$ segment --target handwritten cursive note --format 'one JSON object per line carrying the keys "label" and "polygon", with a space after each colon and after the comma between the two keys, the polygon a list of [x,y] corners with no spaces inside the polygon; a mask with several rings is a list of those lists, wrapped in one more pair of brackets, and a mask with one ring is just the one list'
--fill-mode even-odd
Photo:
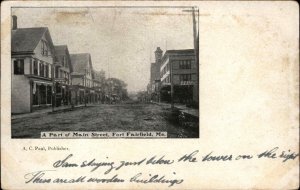
{"label": "handwritten cursive note", "polygon": [[[278,159],[284,163],[290,160],[295,160],[300,154],[289,150],[279,151],[279,147],[275,147],[271,149],[263,151],[257,154],[245,154],[235,155],[231,154],[221,155],[212,151],[206,154],[202,155],[199,154],[199,150],[192,151],[191,153],[184,154],[179,157],[174,159],[170,158],[166,155],[155,155],[148,158],[138,158],[134,161],[129,161],[125,160],[117,161],[109,160],[109,158],[105,161],[101,161],[96,158],[86,159],[76,163],[74,160],[75,155],[71,154],[67,155],[61,159],[54,161],[52,165],[53,169],[51,170],[41,170],[27,173],[24,175],[25,183],[39,183],[43,184],[52,183],[127,183],[134,183],[145,184],[158,183],[165,184],[170,187],[184,183],[184,179],[175,176],[177,175],[176,171],[169,175],[166,175],[158,173],[149,173],[143,170],[143,166],[149,165],[147,166],[155,167],[158,165],[164,166],[182,163],[195,164],[203,162],[230,162],[254,159]],[[58,176],[54,178],[49,177],[49,172],[55,172],[58,170],[63,170],[66,168],[89,168],[89,173],[71,179],[66,179],[63,177]],[[125,168],[132,168],[133,166],[138,167],[136,174],[132,176],[121,176],[118,172]],[[103,177],[96,178],[88,175],[91,173],[98,172],[103,173]]]}

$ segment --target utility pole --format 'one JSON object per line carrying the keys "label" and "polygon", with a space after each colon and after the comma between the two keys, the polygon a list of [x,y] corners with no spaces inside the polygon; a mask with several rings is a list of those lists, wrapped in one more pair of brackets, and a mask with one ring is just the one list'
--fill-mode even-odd
{"label": "utility pole", "polygon": [[170,75],[171,89],[171,108],[173,111],[174,107],[174,91],[173,76],[173,67],[172,69],[173,66],[169,60],[169,66],[170,64],[169,68],[170,66]]}
{"label": "utility pole", "polygon": [[[197,72],[196,90],[196,102],[199,103],[199,9],[197,10],[194,9],[194,6],[192,9],[193,22],[193,26],[194,42],[195,59]],[[196,24],[195,11],[197,11],[198,15],[198,33],[197,31]]]}
{"label": "utility pole", "polygon": [[56,92],[55,77],[55,69],[56,71],[55,67],[56,68],[54,64],[52,67],[51,78],[52,76],[52,112],[54,112],[54,108],[56,105]]}
{"label": "utility pole", "polygon": [[[195,88],[196,97],[195,97],[197,104],[199,101],[199,9],[195,10],[195,7],[192,7],[192,10],[182,10],[185,12],[192,12],[193,26],[193,34],[194,44],[195,60],[196,66],[197,80],[195,85],[196,89]],[[195,12],[197,12],[198,20],[198,27],[197,26]],[[198,29],[198,32],[197,30]]]}
{"label": "utility pole", "polygon": [[110,58],[109,56],[108,67],[108,76],[109,82],[108,80],[109,84],[108,82],[109,86],[109,90],[108,88],[109,92],[109,104],[113,103],[111,101],[111,97],[112,91],[111,93],[112,89],[111,90],[112,86],[110,78]]}

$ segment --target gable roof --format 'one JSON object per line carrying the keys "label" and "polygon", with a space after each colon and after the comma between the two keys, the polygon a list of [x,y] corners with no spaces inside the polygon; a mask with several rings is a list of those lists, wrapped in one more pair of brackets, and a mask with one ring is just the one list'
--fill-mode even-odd
{"label": "gable roof", "polygon": [[33,51],[44,34],[46,30],[46,28],[41,28],[20,28],[13,32],[12,35],[11,48],[13,52],[32,51]]}
{"label": "gable roof", "polygon": [[92,71],[93,70],[92,68],[91,57],[89,53],[81,53],[77,54],[70,54],[72,64],[73,68],[73,71],[77,73],[84,74],[85,74],[85,71],[89,63],[89,65]]}
{"label": "gable roof", "polygon": [[51,48],[53,48],[53,45],[52,40],[47,27],[38,27],[34,28],[17,28],[19,29],[13,31],[12,33],[11,46],[11,51],[15,53],[18,52],[33,52],[36,47],[41,39],[46,32],[47,34],[47,36],[46,37],[49,43]]}
{"label": "gable roof", "polygon": [[69,68],[71,73],[73,71],[73,67],[70,56],[69,52],[68,47],[67,45],[56,45],[54,46],[55,52],[55,56],[58,56],[63,55],[61,56],[67,55],[65,56],[69,57],[70,62],[69,60],[68,64],[69,62]]}
{"label": "gable roof", "polygon": [[54,46],[56,54],[57,55],[65,55],[67,50],[68,50],[68,49],[67,45],[56,45]]}

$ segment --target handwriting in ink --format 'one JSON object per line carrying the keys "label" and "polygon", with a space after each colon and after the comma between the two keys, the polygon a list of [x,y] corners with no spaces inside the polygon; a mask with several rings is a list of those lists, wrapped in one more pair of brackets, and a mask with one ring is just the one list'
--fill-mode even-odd
{"label": "handwriting in ink", "polygon": [[254,157],[251,155],[241,155],[237,156],[235,160],[238,160],[243,159],[241,160],[247,159],[251,159]]}
{"label": "handwriting in ink", "polygon": [[[165,175],[161,176],[160,176],[157,174],[154,175],[150,174],[149,173],[149,177],[143,176],[142,176],[143,174],[141,173],[139,173],[130,179],[130,182],[139,183],[147,184],[150,183],[168,183],[170,187],[176,184],[180,184],[185,180],[181,179],[164,179],[166,178]],[[174,175],[177,173],[173,172]]]}
{"label": "handwriting in ink", "polygon": [[143,159],[142,160],[137,162],[133,162],[121,161],[119,166],[115,168],[117,169],[115,170],[118,170],[124,166],[138,166],[142,164],[146,159],[147,158]]}
{"label": "handwriting in ink", "polygon": [[279,147],[276,147],[270,150],[268,150],[258,155],[258,158],[267,157],[265,158],[270,158],[274,159],[278,157],[276,155],[276,151],[277,151]]}
{"label": "handwriting in ink", "polygon": [[118,178],[118,177],[117,173],[116,175],[109,179],[104,179],[94,178],[90,178],[86,181],[88,182],[101,183],[122,183],[126,180]]}
{"label": "handwriting in ink", "polygon": [[79,166],[75,163],[68,163],[67,160],[74,155],[72,154],[68,155],[64,160],[60,160],[56,161],[53,165],[53,167],[57,168],[60,167],[77,167]]}
{"label": "handwriting in ink", "polygon": [[290,159],[292,160],[296,159],[299,155],[300,154],[297,154],[294,152],[291,153],[289,149],[288,152],[283,151],[279,157],[282,158],[284,158],[283,162],[285,162]]}
{"label": "handwriting in ink", "polygon": [[203,157],[202,162],[207,161],[232,161],[232,155],[228,155],[214,156],[210,155],[214,152],[212,152]]}
{"label": "handwriting in ink", "polygon": [[25,174],[24,178],[29,180],[25,181],[25,183],[50,183],[51,181],[51,179],[49,178],[43,178],[44,174],[45,176],[46,171],[56,171],[54,170],[40,170],[42,171],[38,171]]}
{"label": "handwriting in ink", "polygon": [[186,154],[179,159],[178,158],[178,162],[183,161],[184,162],[188,161],[189,162],[197,162],[196,156],[195,158],[194,156],[200,151],[198,150],[197,150],[193,152],[188,155],[189,154]]}
{"label": "handwriting in ink", "polygon": [[149,159],[146,163],[147,165],[150,164],[154,165],[157,164],[166,164],[168,165],[174,163],[174,160],[172,160],[164,159],[165,156],[163,156],[158,159],[156,159],[156,156],[153,156],[153,157]]}
{"label": "handwriting in ink", "polygon": [[108,166],[109,168],[109,169],[105,171],[105,174],[109,173],[114,167],[113,164],[114,166],[114,162],[96,162],[95,159],[92,160],[88,162],[89,161],[83,161],[81,165],[79,166],[82,167],[92,167],[94,168],[90,171],[92,172],[96,170],[101,166]]}

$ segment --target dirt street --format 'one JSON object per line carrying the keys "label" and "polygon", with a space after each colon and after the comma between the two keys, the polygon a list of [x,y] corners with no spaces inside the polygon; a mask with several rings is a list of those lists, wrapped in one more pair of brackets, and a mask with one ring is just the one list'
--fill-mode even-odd
{"label": "dirt street", "polygon": [[190,128],[185,126],[181,126],[173,117],[170,110],[154,104],[145,104],[134,102],[129,102],[127,103],[112,105],[102,104],[89,107],[78,108],[74,110],[54,113],[45,113],[41,115],[22,118],[12,120],[12,138],[40,138],[40,133],[43,131],[117,131],[168,131],[168,138],[198,138],[198,130],[194,128]]}

